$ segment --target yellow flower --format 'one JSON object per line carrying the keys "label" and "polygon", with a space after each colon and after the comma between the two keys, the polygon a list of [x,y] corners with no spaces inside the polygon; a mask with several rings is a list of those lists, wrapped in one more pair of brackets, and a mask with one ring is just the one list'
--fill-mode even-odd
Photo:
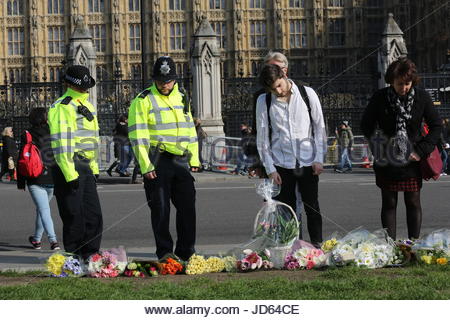
{"label": "yellow flower", "polygon": [[223,260],[223,259],[216,257],[209,257],[206,261],[206,268],[205,272],[219,272],[223,271],[224,268],[225,270],[225,264]]}
{"label": "yellow flower", "polygon": [[445,258],[440,258],[436,259],[436,263],[442,265],[444,265],[448,263],[448,260],[444,257]]}
{"label": "yellow flower", "polygon": [[433,258],[432,256],[424,255],[421,258],[421,260],[427,264],[432,264],[432,260]]}
{"label": "yellow flower", "polygon": [[61,275],[63,266],[66,258],[62,255],[57,253],[49,257],[46,264],[47,270],[51,273],[57,276]]}
{"label": "yellow flower", "polygon": [[201,274],[205,272],[206,265],[204,257],[199,255],[193,254],[195,255],[191,256],[188,262],[185,273],[189,275],[197,274]]}
{"label": "yellow flower", "polygon": [[333,249],[336,245],[337,244],[337,240],[335,238],[331,238],[333,239],[328,240],[323,243],[322,247],[321,247],[324,252],[327,252],[333,250]]}

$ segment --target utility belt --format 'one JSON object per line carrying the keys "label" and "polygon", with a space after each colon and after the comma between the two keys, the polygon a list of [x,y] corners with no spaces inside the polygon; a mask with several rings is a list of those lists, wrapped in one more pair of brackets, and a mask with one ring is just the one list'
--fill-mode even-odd
{"label": "utility belt", "polygon": [[74,153],[73,160],[76,161],[84,162],[89,163],[90,161],[91,160],[87,158],[83,155],[79,153]]}
{"label": "utility belt", "polygon": [[150,147],[150,152],[149,150],[150,156],[150,160],[151,158],[152,163],[156,163],[159,158],[162,157],[167,159],[171,159],[179,161],[188,162],[189,158],[187,149],[183,155],[176,155],[164,150],[164,147],[161,148],[161,144],[159,144],[155,147]]}

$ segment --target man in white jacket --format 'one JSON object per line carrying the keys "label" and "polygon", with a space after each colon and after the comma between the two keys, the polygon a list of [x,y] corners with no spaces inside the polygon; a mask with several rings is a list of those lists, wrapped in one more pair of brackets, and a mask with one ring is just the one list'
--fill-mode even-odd
{"label": "man in white jacket", "polygon": [[318,199],[318,186],[319,176],[323,171],[323,161],[326,148],[326,139],[324,121],[320,101],[314,90],[308,87],[304,87],[309,102],[310,110],[301,93],[299,88],[294,82],[287,78],[282,69],[277,65],[265,65],[262,70],[260,76],[260,81],[270,96],[270,109],[266,102],[267,94],[263,94],[258,97],[256,113],[257,137],[257,145],[259,154],[268,175],[275,183],[281,185],[281,192],[275,199],[290,205],[295,212],[296,204],[295,188],[297,184],[303,201],[307,218],[307,227],[312,245],[319,246],[322,241],[322,219]]}

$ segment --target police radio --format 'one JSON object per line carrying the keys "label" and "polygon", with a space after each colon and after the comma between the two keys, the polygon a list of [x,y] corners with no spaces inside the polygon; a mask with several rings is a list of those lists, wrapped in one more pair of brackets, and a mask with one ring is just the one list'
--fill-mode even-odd
{"label": "police radio", "polygon": [[84,105],[82,104],[80,100],[76,100],[81,104],[79,105],[77,111],[82,115],[89,121],[93,121],[94,119],[94,117],[90,110]]}

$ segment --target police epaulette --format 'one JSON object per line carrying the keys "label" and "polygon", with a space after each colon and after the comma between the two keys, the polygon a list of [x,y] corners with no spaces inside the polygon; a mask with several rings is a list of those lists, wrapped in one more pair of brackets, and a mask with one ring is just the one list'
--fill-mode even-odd
{"label": "police epaulette", "polygon": [[60,103],[60,104],[67,105],[69,104],[72,99],[72,97],[70,96],[66,96]]}
{"label": "police epaulette", "polygon": [[148,89],[147,89],[143,91],[139,94],[139,98],[143,98],[141,99],[145,98],[148,94],[150,94],[151,91]]}

